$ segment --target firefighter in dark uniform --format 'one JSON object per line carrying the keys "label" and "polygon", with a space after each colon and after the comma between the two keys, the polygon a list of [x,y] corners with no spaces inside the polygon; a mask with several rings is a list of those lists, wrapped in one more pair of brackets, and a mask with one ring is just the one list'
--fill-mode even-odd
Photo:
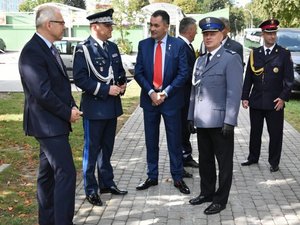
{"label": "firefighter in dark uniform", "polygon": [[276,44],[277,33],[279,21],[274,19],[264,21],[259,27],[262,29],[262,37],[264,41],[264,45],[253,50],[250,54],[243,86],[242,101],[242,106],[246,109],[250,106],[250,120],[251,128],[250,135],[249,154],[247,160],[240,165],[247,166],[258,163],[261,149],[261,138],[263,129],[264,119],[266,120],[270,140],[269,145],[269,156],[268,161],[270,165],[270,171],[275,172],[279,170],[279,165],[282,148],[284,113],[285,102],[289,100],[294,78],[293,71],[293,63],[291,57],[290,51]]}
{"label": "firefighter in dark uniform", "polygon": [[[117,117],[123,114],[120,96],[125,92],[126,86],[126,77],[117,45],[107,39],[111,38],[113,21],[112,19],[113,9],[91,15],[87,17],[90,23],[91,35],[82,43],[78,44],[75,51],[73,69],[74,81],[77,86],[82,89],[82,95],[80,108],[83,112],[84,142],[83,157],[83,169],[84,187],[87,199],[91,204],[101,206],[102,202],[98,194],[99,188],[101,193],[109,193],[122,195],[127,194],[127,191],[118,189],[113,179],[114,178],[113,169],[110,161],[113,149],[117,122]],[[98,173],[98,182],[95,176],[95,169],[96,165]]]}

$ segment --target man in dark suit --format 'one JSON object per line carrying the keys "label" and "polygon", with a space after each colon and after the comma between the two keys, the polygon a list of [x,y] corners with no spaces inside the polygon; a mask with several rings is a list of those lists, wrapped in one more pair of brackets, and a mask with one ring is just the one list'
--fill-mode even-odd
{"label": "man in dark suit", "polygon": [[76,172],[72,156],[71,148],[68,139],[71,128],[71,122],[74,122],[80,118],[81,113],[77,108],[71,93],[71,88],[65,67],[52,42],[62,39],[65,27],[63,18],[58,8],[48,5],[41,5],[37,11],[36,16],[36,32],[31,39],[24,47],[20,55],[19,62],[19,70],[24,91],[25,96],[24,115],[24,128],[26,135],[34,136],[40,144],[40,162],[37,183],[37,195],[39,211],[39,225],[46,225],[52,224],[59,225],[71,225],[73,221],[75,197]]}
{"label": "man in dark suit", "polygon": [[170,167],[174,185],[181,193],[188,194],[191,192],[182,179],[183,167],[181,145],[181,125],[180,121],[181,115],[181,109],[184,104],[184,92],[183,87],[187,79],[188,70],[186,53],[185,48],[185,43],[178,39],[171,37],[167,34],[169,26],[170,18],[167,12],[162,10],[157,10],[152,15],[150,21],[150,27],[151,37],[141,41],[138,47],[138,51],[137,60],[135,68],[135,79],[141,87],[140,105],[143,109],[144,117],[145,134],[147,153],[148,178],[135,188],[138,190],[143,190],[158,184],[159,136],[159,131],[161,116],[163,117],[165,124],[167,136],[167,142],[170,159]]}
{"label": "man in dark suit", "polygon": [[[91,34],[88,39],[76,47],[73,67],[74,83],[83,90],[80,108],[83,112],[84,141],[83,158],[83,171],[84,187],[87,199],[92,205],[101,206],[102,202],[98,193],[99,188],[101,193],[110,193],[118,195],[123,195],[127,194],[127,190],[120,190],[114,182],[114,178],[113,169],[110,160],[112,155],[115,137],[117,122],[117,118],[123,113],[121,102],[120,95],[124,94],[126,87],[126,75],[122,63],[120,54],[116,44],[108,40],[112,34],[112,25],[114,24],[112,19],[113,9],[109,9],[105,11],[96,13],[87,17],[90,23]],[[97,165],[98,181],[95,176],[95,169]]]}
{"label": "man in dark suit", "polygon": [[227,49],[228,49],[233,51],[239,54],[241,58],[243,64],[244,66],[243,55],[243,47],[240,43],[236,41],[231,39],[228,35],[228,34],[230,31],[230,24],[228,19],[224,17],[220,17],[219,19],[225,24],[223,31],[222,29],[223,37],[222,44],[226,50]]}
{"label": "man in dark suit", "polygon": [[[179,31],[180,35],[177,37],[181,40],[185,42],[185,50],[187,55],[188,69],[188,79],[184,86],[184,106],[181,111],[182,135],[182,142],[183,164],[184,167],[191,167],[198,168],[198,163],[193,159],[192,154],[192,148],[190,138],[191,133],[188,126],[187,116],[190,99],[191,85],[192,74],[194,65],[196,58],[195,52],[192,43],[197,33],[197,29],[196,20],[190,17],[184,17],[180,22],[179,27]],[[191,177],[193,175],[184,170],[182,175],[185,177]]]}
{"label": "man in dark suit", "polygon": [[[217,18],[211,17],[207,17],[199,21],[199,25],[202,30],[204,43],[208,53],[205,56],[199,57],[196,61],[192,79],[192,87],[188,117],[188,121],[192,121],[191,126],[197,128],[197,137],[199,157],[200,188],[201,192],[199,196],[190,200],[190,204],[197,205],[207,202],[212,202],[204,211],[205,214],[215,214],[225,209],[227,204],[232,181],[233,165],[234,139],[234,128],[237,124],[237,119],[240,106],[240,98],[242,90],[243,69],[241,60],[237,53],[224,48],[221,43],[224,24]],[[218,188],[216,191],[217,177],[215,158],[217,159],[219,172]]]}
{"label": "man in dark suit", "polygon": [[285,102],[289,100],[294,78],[293,64],[289,50],[283,48],[276,44],[277,33],[279,21],[271,19],[265,21],[259,26],[262,30],[262,37],[264,41],[264,45],[253,50],[250,54],[243,87],[242,100],[242,104],[245,109],[250,108],[250,122],[251,126],[250,135],[249,154],[247,160],[240,165],[247,166],[258,163],[261,149],[261,137],[263,129],[264,119],[266,120],[270,140],[269,145],[269,156],[268,161],[270,164],[270,171],[275,172],[279,170],[279,165],[282,148],[283,129],[284,119],[284,110]]}

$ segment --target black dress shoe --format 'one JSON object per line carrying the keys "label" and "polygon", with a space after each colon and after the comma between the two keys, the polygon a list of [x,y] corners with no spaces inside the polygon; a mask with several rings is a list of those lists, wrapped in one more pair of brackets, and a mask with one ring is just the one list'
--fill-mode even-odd
{"label": "black dress shoe", "polygon": [[199,164],[193,159],[187,161],[183,161],[183,166],[186,167],[199,168]]}
{"label": "black dress shoe", "polygon": [[137,190],[144,190],[149,188],[149,187],[158,185],[158,181],[154,179],[148,178],[147,179],[136,187]]}
{"label": "black dress shoe", "polygon": [[209,196],[205,196],[199,195],[199,196],[190,200],[189,201],[190,204],[195,205],[199,205],[206,202],[211,202],[213,201],[213,197]]}
{"label": "black dress shoe", "polygon": [[184,169],[183,170],[183,178],[192,178],[193,176],[194,175],[188,172]]}
{"label": "black dress shoe", "polygon": [[277,172],[279,170],[279,166],[271,166],[270,168],[270,172]]}
{"label": "black dress shoe", "polygon": [[94,194],[86,196],[86,198],[90,204],[91,203],[93,205],[98,206],[102,206],[102,202],[98,194]]}
{"label": "black dress shoe", "polygon": [[259,161],[247,160],[243,162],[242,161],[241,166],[248,166],[253,164],[257,164],[258,162]]}
{"label": "black dress shoe", "polygon": [[126,195],[128,192],[129,191],[117,189],[119,188],[116,186],[112,186],[109,188],[101,188],[100,191],[101,194],[105,193],[109,193],[117,195]]}
{"label": "black dress shoe", "polygon": [[184,194],[190,194],[190,190],[183,180],[182,180],[175,182],[174,185],[177,189],[179,189],[180,192]]}
{"label": "black dress shoe", "polygon": [[207,215],[209,215],[218,213],[226,208],[226,205],[222,205],[217,203],[213,203],[205,209],[204,212]]}

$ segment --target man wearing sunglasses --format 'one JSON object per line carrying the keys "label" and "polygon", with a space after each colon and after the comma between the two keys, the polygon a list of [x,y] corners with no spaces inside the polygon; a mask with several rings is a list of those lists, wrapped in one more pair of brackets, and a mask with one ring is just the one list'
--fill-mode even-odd
{"label": "man wearing sunglasses", "polygon": [[[112,15],[114,11],[112,8],[105,11],[96,13],[87,17],[90,24],[91,35],[82,43],[77,46],[75,52],[73,68],[74,81],[77,86],[82,89],[81,108],[83,112],[84,141],[83,158],[83,169],[84,187],[87,199],[92,205],[101,206],[102,202],[97,191],[100,189],[100,193],[110,193],[118,195],[125,195],[128,191],[119,189],[114,181],[113,169],[110,161],[114,144],[117,121],[117,117],[123,114],[120,96],[124,94],[126,87],[126,77],[117,45],[107,39],[112,37],[113,24]],[[96,166],[98,173],[98,181],[95,176],[95,170]]]}

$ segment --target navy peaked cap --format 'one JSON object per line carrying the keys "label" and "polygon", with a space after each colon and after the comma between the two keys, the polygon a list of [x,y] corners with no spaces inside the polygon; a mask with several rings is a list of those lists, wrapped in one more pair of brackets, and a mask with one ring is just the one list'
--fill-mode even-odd
{"label": "navy peaked cap", "polygon": [[223,22],[218,18],[214,17],[208,17],[201,19],[199,22],[199,26],[202,30],[202,33],[210,31],[221,31],[223,30],[225,26]]}
{"label": "navy peaked cap", "polygon": [[87,17],[85,18],[89,20],[90,24],[95,23],[105,23],[114,24],[112,17],[114,11],[112,8],[105,11],[99,12],[98,12],[94,14],[90,15]]}

